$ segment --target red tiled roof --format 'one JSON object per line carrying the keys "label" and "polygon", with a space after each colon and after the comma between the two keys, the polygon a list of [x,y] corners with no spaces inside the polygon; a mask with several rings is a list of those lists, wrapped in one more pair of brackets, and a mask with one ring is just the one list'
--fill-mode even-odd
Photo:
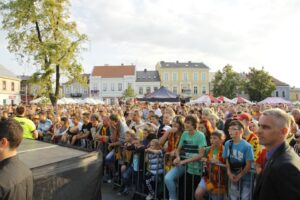
{"label": "red tiled roof", "polygon": [[123,65],[121,66],[94,66],[92,73],[92,76],[102,76],[100,77],[105,78],[122,77],[128,75],[134,75],[135,73],[135,66],[133,65]]}

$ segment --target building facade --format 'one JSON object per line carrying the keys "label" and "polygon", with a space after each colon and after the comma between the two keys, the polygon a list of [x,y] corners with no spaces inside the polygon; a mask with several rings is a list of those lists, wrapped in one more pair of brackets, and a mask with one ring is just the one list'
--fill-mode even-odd
{"label": "building facade", "polygon": [[89,83],[90,91],[90,96],[94,98],[98,98],[108,103],[112,104],[116,103],[119,99],[123,97],[123,93],[130,85],[133,89],[135,88],[136,74],[134,65],[129,65],[111,66],[107,65],[105,66],[95,66],[92,71],[90,78],[90,85]]}
{"label": "building facade", "polygon": [[63,84],[62,86],[63,92],[63,96],[69,98],[86,98],[90,96],[89,85],[90,74],[84,74],[81,76],[83,76],[85,80],[86,78],[87,84],[83,84],[78,82],[79,81],[73,80],[69,81]]}
{"label": "building facade", "polygon": [[292,87],[290,90],[290,101],[300,101],[300,88],[298,88]]}
{"label": "building facade", "polygon": [[156,69],[160,75],[161,85],[166,87],[175,93],[180,94],[186,97],[194,97],[192,98],[198,97],[204,94],[209,94],[209,67],[202,63],[195,63],[190,61],[185,63],[176,61],[177,62],[167,62],[161,61],[156,65]]}
{"label": "building facade", "polygon": [[142,98],[148,94],[149,94],[159,89],[160,87],[160,78],[158,72],[159,71],[149,71],[146,69],[142,70],[144,71],[136,71],[136,76],[135,91],[136,95],[137,93],[137,98]]}
{"label": "building facade", "polygon": [[17,104],[18,104],[21,102],[20,93],[20,82],[21,80],[15,75],[4,67],[5,66],[0,65],[0,105]]}
{"label": "building facade", "polygon": [[275,91],[272,92],[272,96],[275,97],[280,97],[286,100],[290,100],[290,86],[287,84],[273,77],[272,76],[273,80],[272,80],[276,87]]}

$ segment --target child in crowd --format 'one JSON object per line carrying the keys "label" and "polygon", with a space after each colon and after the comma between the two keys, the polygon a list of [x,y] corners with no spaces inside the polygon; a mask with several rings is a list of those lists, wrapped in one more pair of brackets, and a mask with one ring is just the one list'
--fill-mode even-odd
{"label": "child in crowd", "polygon": [[129,188],[131,181],[130,182],[132,175],[132,165],[131,167],[132,161],[132,154],[133,152],[128,149],[131,149],[133,144],[136,139],[136,134],[133,129],[129,129],[125,134],[125,140],[124,147],[122,151],[121,171],[122,184],[121,189],[118,194],[119,195],[127,195],[129,192]]}
{"label": "child in crowd", "polygon": [[145,181],[149,193],[145,200],[155,199],[155,193],[154,191],[159,188],[154,187],[157,185],[157,181],[160,179],[159,175],[161,175],[164,173],[164,169],[163,162],[164,164],[163,157],[163,152],[158,140],[156,139],[152,139],[150,143],[149,148],[145,149],[145,151],[147,154],[148,172],[148,174],[146,174]]}
{"label": "child in crowd", "polygon": [[227,175],[228,175],[230,181],[229,188],[229,195],[232,200],[238,199],[249,200],[251,199],[251,179],[253,178],[249,172],[251,168],[251,164],[254,160],[254,156],[252,146],[245,140],[241,138],[244,132],[244,126],[241,122],[237,120],[232,120],[229,125],[229,133],[232,139],[226,142],[222,157],[226,160]]}
{"label": "child in crowd", "polygon": [[203,176],[196,190],[195,195],[195,199],[198,200],[202,200],[205,193],[207,192],[209,193],[212,200],[221,200],[223,199],[223,195],[225,191],[225,182],[222,169],[218,164],[220,164],[224,163],[224,159],[222,157],[223,149],[224,149],[223,145],[222,145],[225,139],[225,134],[221,131],[218,130],[211,133],[210,141],[211,145],[211,146],[205,148],[205,152],[204,156],[201,160],[205,162],[207,162],[207,176]]}

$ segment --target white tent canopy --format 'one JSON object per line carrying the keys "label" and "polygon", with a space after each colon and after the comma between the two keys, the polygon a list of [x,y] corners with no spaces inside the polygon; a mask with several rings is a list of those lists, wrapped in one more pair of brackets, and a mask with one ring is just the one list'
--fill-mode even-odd
{"label": "white tent canopy", "polygon": [[291,102],[279,97],[267,97],[267,98],[257,103],[260,104],[290,104]]}
{"label": "white tent canopy", "polygon": [[74,99],[70,98],[62,97],[64,98],[59,99],[57,102],[57,104],[61,105],[68,104],[76,104],[77,103]]}
{"label": "white tent canopy", "polygon": [[40,97],[38,98],[31,101],[30,100],[30,104],[37,104],[43,102],[50,101],[49,98],[45,97]]}

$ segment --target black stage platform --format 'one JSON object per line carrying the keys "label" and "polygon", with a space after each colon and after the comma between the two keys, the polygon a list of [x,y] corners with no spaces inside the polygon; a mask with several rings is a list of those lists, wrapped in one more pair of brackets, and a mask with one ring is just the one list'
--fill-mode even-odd
{"label": "black stage platform", "polygon": [[18,150],[19,157],[32,171],[34,179],[34,199],[39,200],[49,200],[47,199],[64,200],[96,200],[101,199],[101,178],[102,156],[101,152],[90,152],[82,150],[31,140],[24,139]]}

